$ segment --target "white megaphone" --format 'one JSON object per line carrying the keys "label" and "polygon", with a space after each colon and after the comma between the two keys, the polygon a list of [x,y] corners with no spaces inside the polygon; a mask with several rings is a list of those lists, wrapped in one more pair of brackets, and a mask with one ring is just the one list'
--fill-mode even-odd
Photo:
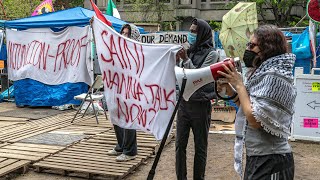
{"label": "white megaphone", "polygon": [[236,68],[240,73],[241,71],[241,65],[239,57],[232,59],[226,59],[220,62],[210,65],[210,66],[198,69],[187,69],[181,68],[176,66],[175,69],[176,78],[178,82],[180,88],[181,88],[183,77],[187,76],[186,77],[187,80],[185,88],[183,95],[183,98],[187,101],[188,101],[192,94],[197,90],[203,86],[207,84],[215,81],[220,78],[224,78],[219,74],[216,72],[219,71],[225,72],[224,67],[223,69],[222,64],[225,64],[228,68],[228,62],[231,61],[231,62]]}

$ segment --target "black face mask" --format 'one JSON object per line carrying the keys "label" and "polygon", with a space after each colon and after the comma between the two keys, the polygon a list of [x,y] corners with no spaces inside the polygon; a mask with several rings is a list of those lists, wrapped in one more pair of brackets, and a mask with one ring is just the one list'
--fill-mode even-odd
{"label": "black face mask", "polygon": [[243,59],[244,62],[246,67],[253,67],[253,61],[258,54],[256,52],[249,50],[245,50],[244,56]]}

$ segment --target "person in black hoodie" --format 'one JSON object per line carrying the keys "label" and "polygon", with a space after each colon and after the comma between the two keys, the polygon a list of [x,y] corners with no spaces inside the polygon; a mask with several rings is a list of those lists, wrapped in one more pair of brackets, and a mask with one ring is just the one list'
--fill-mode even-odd
{"label": "person in black hoodie", "polygon": [[[176,174],[178,180],[183,180],[187,179],[186,156],[186,151],[190,130],[191,127],[194,136],[195,152],[194,160],[193,179],[196,180],[204,179],[207,155],[208,135],[211,118],[211,112],[212,108],[210,99],[215,98],[214,87],[214,83],[209,83],[196,91],[190,98],[189,101],[182,100],[181,105],[180,103],[177,116],[176,133]],[[217,62],[219,58],[218,54],[213,47],[213,42],[212,31],[208,23],[201,19],[193,19],[188,34],[188,41],[191,47],[186,51],[182,48],[177,54],[177,59],[179,66],[188,69],[195,69],[209,66]]]}

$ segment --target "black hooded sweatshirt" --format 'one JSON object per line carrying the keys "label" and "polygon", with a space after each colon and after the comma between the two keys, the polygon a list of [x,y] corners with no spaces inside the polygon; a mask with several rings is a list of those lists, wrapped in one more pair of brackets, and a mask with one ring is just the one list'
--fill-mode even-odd
{"label": "black hooded sweatshirt", "polygon": [[[213,41],[212,32],[211,28],[208,23],[201,19],[195,19],[191,22],[197,21],[197,35],[196,42],[189,48],[187,52],[188,56],[190,59],[183,63],[184,68],[201,68],[217,62],[218,60],[218,55],[213,47]],[[190,98],[190,101],[207,101],[216,98],[216,95],[214,91],[214,83],[210,83],[198,89]]]}

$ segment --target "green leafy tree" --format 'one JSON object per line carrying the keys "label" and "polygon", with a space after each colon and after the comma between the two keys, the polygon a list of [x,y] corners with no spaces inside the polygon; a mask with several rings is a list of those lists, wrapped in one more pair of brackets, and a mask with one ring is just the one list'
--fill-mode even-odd
{"label": "green leafy tree", "polygon": [[[3,3],[4,9],[7,17],[4,17],[3,11],[1,14],[1,18],[3,19],[10,19],[8,20],[14,19],[27,17],[31,15],[35,9],[44,0],[4,0]],[[83,0],[53,0],[53,4],[55,11],[63,9],[66,9],[78,6],[83,6]]]}
{"label": "green leafy tree", "polygon": [[302,0],[248,0],[251,2],[255,2],[257,3],[257,7],[258,13],[264,22],[267,22],[265,15],[267,10],[271,11],[271,12],[274,16],[275,21],[273,22],[276,24],[281,27],[286,26],[288,25],[290,21],[292,21],[290,14],[293,6],[305,2]]}
{"label": "green leafy tree", "polygon": [[83,2],[85,1],[81,0],[55,0],[54,4],[53,4],[55,9],[58,10],[67,9],[80,6],[82,7],[83,6]]}
{"label": "green leafy tree", "polygon": [[[306,0],[245,0],[248,2],[256,2],[258,14],[258,17],[261,18],[262,22],[267,23],[272,23],[277,25],[281,27],[287,26],[293,24],[296,20],[290,14],[292,10],[293,6],[301,5],[305,4]],[[227,4],[226,2],[226,7],[231,9],[233,7],[240,1],[236,0],[229,0]],[[266,14],[271,12],[272,13],[274,17],[274,21],[270,22],[266,19]]]}
{"label": "green leafy tree", "polygon": [[163,18],[164,14],[169,7],[165,3],[169,2],[171,1],[163,0],[126,0],[126,3],[131,4],[132,4],[133,10],[141,13],[143,21],[147,21],[147,19],[156,19],[156,22],[161,25],[160,26],[161,30],[164,30],[167,23],[163,22]]}
{"label": "green leafy tree", "polygon": [[209,22],[209,24],[212,30],[216,31],[220,31],[221,29],[222,22],[213,21],[213,20]]}
{"label": "green leafy tree", "polygon": [[[4,1],[3,2],[4,10],[5,10],[7,17],[7,19],[13,19],[26,17],[31,15],[36,7],[44,0],[6,0]],[[4,18],[2,13],[2,18],[5,19],[5,16]]]}

